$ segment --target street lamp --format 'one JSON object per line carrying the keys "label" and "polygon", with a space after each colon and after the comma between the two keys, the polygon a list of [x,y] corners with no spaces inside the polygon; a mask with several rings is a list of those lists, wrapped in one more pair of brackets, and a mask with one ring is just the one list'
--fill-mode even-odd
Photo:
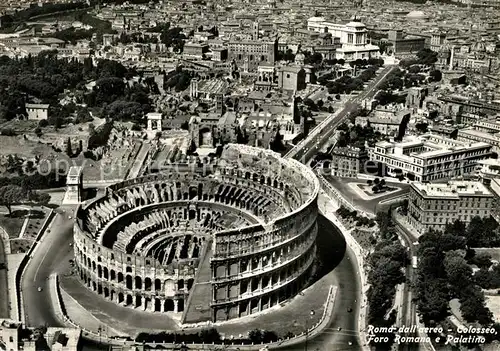
{"label": "street lamp", "polygon": [[[309,328],[308,323],[308,319],[306,319],[306,324],[305,341],[305,351],[307,351],[308,341]],[[310,312],[310,318],[312,319],[315,314],[315,312],[316,311],[312,310]]]}
{"label": "street lamp", "polygon": [[103,330],[103,329],[100,325],[97,330],[98,331],[99,339],[99,347],[101,344],[101,333]]}

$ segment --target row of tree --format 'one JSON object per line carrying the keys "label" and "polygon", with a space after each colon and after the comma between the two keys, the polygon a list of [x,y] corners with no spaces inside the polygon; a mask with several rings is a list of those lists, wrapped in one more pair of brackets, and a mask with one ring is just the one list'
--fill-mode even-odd
{"label": "row of tree", "polygon": [[[370,285],[367,296],[369,306],[368,319],[368,323],[377,327],[392,327],[396,321],[397,311],[392,309],[397,285],[402,283],[406,280],[402,269],[409,264],[409,259],[406,250],[397,239],[390,212],[377,213],[376,220],[379,226],[379,242],[375,247],[374,251],[370,255],[368,262],[369,266],[368,277],[368,281]],[[394,338],[394,333],[377,333],[377,336],[389,338],[387,342],[380,343],[376,345],[377,349],[383,350],[388,349],[393,342]]]}
{"label": "row of tree", "polygon": [[467,227],[460,220],[447,225],[443,232],[432,230],[420,237],[418,250],[419,264],[415,292],[419,312],[425,324],[429,326],[436,325],[444,320],[449,314],[449,301],[454,298],[459,299],[462,317],[469,323],[478,323],[482,325],[492,325],[492,312],[486,307],[484,296],[479,286],[475,283],[472,273],[472,269],[467,261],[471,254],[467,247],[470,247],[470,243],[475,243],[483,239],[472,237],[479,234],[478,230],[483,230],[492,223],[489,219],[483,220],[476,216]]}
{"label": "row of tree", "polygon": [[345,123],[338,128],[340,134],[337,143],[337,147],[344,147],[351,146],[360,148],[364,149],[366,143],[371,145],[378,141],[380,137],[380,132],[376,131],[369,125],[363,127],[358,124],[354,126],[350,127]]}
{"label": "row of tree", "polygon": [[[178,343],[213,344],[211,343],[220,344],[224,343],[224,342],[216,328],[202,330],[196,333],[174,333],[162,332],[157,334],[141,333],[136,337],[135,341],[141,343]],[[278,335],[272,331],[258,329],[254,329],[249,332],[247,338],[232,339],[229,341],[239,344],[254,344],[269,343],[278,341]],[[292,334],[286,336],[294,336]]]}
{"label": "row of tree", "polygon": [[[25,103],[33,98],[51,105],[50,122],[54,124],[63,121],[76,110],[76,105],[70,104],[63,106],[59,106],[59,96],[67,90],[79,90],[83,94],[74,94],[80,104],[85,102],[90,106],[100,107],[104,104],[108,104],[118,99],[136,102],[148,106],[150,102],[147,96],[151,89],[148,85],[138,84],[130,87],[125,85],[124,79],[130,78],[137,73],[129,70],[116,61],[106,60],[101,60],[94,66],[90,58],[86,59],[82,63],[76,60],[57,59],[57,51],[47,51],[41,53],[36,57],[29,56],[25,58],[13,59],[4,56],[0,56],[0,118],[7,119],[12,119],[21,114],[25,114]],[[96,85],[93,91],[88,94],[84,84],[96,79]]]}
{"label": "row of tree", "polygon": [[403,59],[399,63],[401,67],[405,67],[405,68],[418,64],[418,65],[431,66],[438,60],[438,53],[433,51],[430,49],[426,48],[421,50],[416,54],[416,58]]}
{"label": "row of tree", "polygon": [[47,205],[51,198],[49,194],[36,192],[29,188],[22,187],[17,185],[9,184],[11,185],[5,185],[0,187],[0,205],[6,207],[9,213],[9,216],[12,215],[12,206],[18,204],[25,202],[29,202],[36,203],[42,205]]}

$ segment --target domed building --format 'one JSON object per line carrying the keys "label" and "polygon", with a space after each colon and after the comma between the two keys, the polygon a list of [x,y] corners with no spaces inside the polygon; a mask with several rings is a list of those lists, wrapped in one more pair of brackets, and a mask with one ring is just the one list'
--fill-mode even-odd
{"label": "domed building", "polygon": [[415,20],[425,20],[429,19],[429,16],[422,11],[414,10],[416,11],[412,11],[406,15],[407,20],[408,19]]}

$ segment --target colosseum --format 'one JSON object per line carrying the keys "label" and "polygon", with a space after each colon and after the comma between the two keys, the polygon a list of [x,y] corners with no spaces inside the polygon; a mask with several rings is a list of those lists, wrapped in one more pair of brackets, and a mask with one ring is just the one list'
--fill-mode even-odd
{"label": "colosseum", "polygon": [[317,198],[320,184],[311,169],[292,159],[284,159],[272,151],[239,145],[227,145],[218,158],[187,157],[183,161],[168,166],[160,172],[115,184],[107,188],[104,195],[80,207],[77,212],[74,233],[75,261],[79,276],[87,288],[106,299],[127,307],[162,313],[175,313],[182,323],[219,322],[254,314],[274,306],[294,296],[309,283],[315,267],[317,223]]}

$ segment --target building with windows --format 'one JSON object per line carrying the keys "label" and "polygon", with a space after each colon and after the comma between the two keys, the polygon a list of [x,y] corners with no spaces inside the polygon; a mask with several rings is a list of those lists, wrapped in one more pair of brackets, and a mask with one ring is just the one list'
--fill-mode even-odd
{"label": "building with windows", "polygon": [[465,128],[458,131],[457,140],[468,142],[483,142],[492,145],[492,151],[498,153],[500,150],[500,122],[496,119],[488,119],[486,120],[478,120],[474,123],[472,127]]}
{"label": "building with windows", "polygon": [[359,59],[367,59],[371,57],[380,57],[379,47],[368,43],[366,26],[362,23],[356,21],[352,21],[346,24],[337,24],[327,21],[322,17],[313,17],[308,19],[307,28],[309,30],[324,33],[331,33],[332,38],[340,38],[341,47],[337,48],[335,53],[336,59],[343,59],[347,61],[353,61]]}
{"label": "building with windows", "polygon": [[392,51],[396,57],[402,58],[414,55],[421,50],[425,48],[425,38],[413,36],[404,36],[402,30],[390,30],[388,36],[388,42],[392,44]]}
{"label": "building with windows", "polygon": [[234,39],[228,42],[228,50],[229,60],[235,62],[240,71],[247,72],[252,72],[256,71],[259,65],[274,65],[276,61],[278,52],[278,40],[258,40],[260,39],[246,40]]}
{"label": "building with windows", "polygon": [[475,181],[451,181],[447,183],[426,184],[418,182],[413,182],[410,187],[408,209],[408,219],[411,225],[422,235],[431,229],[443,231],[447,223],[451,223],[457,220],[467,223],[469,223],[473,217],[478,216],[482,218],[490,216],[494,205],[494,196],[481,182]]}
{"label": "building with windows", "polygon": [[32,104],[26,103],[25,106],[26,111],[28,115],[28,119],[31,120],[41,120],[45,119],[46,120],[48,119],[49,105],[50,104]]}
{"label": "building with windows", "polygon": [[367,155],[366,151],[356,147],[349,147],[334,148],[331,153],[332,157],[332,161],[325,161],[324,168],[329,169],[329,173],[333,176],[337,177],[341,177],[356,178],[361,171],[367,159]]}
{"label": "building with windows", "polygon": [[430,181],[468,175],[472,174],[477,170],[477,161],[490,158],[492,146],[483,142],[467,142],[459,141],[433,134],[426,134],[418,137],[409,137],[400,142],[392,141],[384,141],[376,143],[374,147],[368,148],[368,156],[371,161],[382,163],[387,173],[392,176],[405,175],[409,180],[422,181]]}

